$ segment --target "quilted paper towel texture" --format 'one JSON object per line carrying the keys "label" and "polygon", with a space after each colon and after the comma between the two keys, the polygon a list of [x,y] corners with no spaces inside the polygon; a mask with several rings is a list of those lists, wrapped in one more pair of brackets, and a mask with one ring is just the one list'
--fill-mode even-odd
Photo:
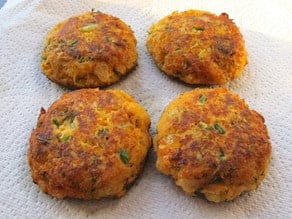
{"label": "quilted paper towel texture", "polygon": [[[244,218],[259,218],[292,217],[292,139],[291,135],[292,113],[292,90],[291,55],[292,47],[291,2],[287,0],[276,1],[228,0],[215,1],[209,0],[190,1],[168,0],[156,1],[144,0],[97,1],[85,0],[78,1],[36,0],[10,0],[0,11],[0,96],[1,126],[0,135],[2,142],[0,146],[0,218],[81,218],[85,217],[96,218],[227,218],[231,217]],[[273,148],[273,153],[268,176],[257,190],[243,195],[232,202],[217,204],[210,203],[205,200],[187,196],[173,184],[172,179],[159,173],[155,167],[155,153],[151,151],[143,173],[124,198],[117,200],[83,201],[67,199],[59,200],[42,193],[32,181],[26,157],[30,132],[35,127],[38,114],[41,107],[47,108],[51,103],[67,90],[51,82],[42,74],[39,66],[40,54],[46,34],[56,23],[69,17],[92,9],[94,8],[121,18],[132,27],[137,38],[139,58],[138,67],[123,80],[109,88],[123,89],[130,94],[147,109],[152,119],[151,132],[154,136],[156,123],[166,104],[180,93],[195,87],[170,79],[158,70],[145,47],[148,29],[152,23],[175,10],[183,10],[193,8],[206,10],[216,13],[227,12],[240,28],[245,39],[249,58],[249,62],[240,78],[224,85],[245,99],[252,108],[258,111],[265,117]]]}

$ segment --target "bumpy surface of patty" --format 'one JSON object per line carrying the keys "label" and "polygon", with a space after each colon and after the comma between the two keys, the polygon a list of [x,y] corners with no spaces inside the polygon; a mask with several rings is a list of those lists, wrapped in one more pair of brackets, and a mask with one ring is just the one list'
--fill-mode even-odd
{"label": "bumpy surface of patty", "polygon": [[157,168],[163,173],[173,177],[177,185],[181,187],[187,194],[194,195],[204,195],[209,201],[218,202],[231,200],[238,196],[243,192],[253,190],[257,188],[267,174],[267,169],[271,154],[271,146],[267,130],[262,116],[254,110],[250,110],[247,104],[238,95],[230,93],[226,88],[206,89],[192,90],[181,94],[166,107],[157,125],[157,134],[154,140],[154,146],[157,153]]}
{"label": "bumpy surface of patty", "polygon": [[62,198],[69,197],[83,199],[98,199],[104,197],[119,197],[123,196],[128,188],[142,169],[144,161],[151,143],[151,139],[148,131],[150,124],[150,119],[147,113],[131,96],[120,90],[108,90],[104,91],[96,89],[80,89],[63,95],[50,106],[47,111],[42,108],[39,116],[37,126],[32,132],[30,139],[30,146],[28,150],[28,159],[31,170],[33,181],[39,185],[40,189],[49,194],[58,198]]}
{"label": "bumpy surface of patty", "polygon": [[148,50],[154,59],[158,67],[169,76],[177,78],[189,84],[222,84],[230,80],[238,77],[242,72],[244,67],[247,63],[247,53],[245,47],[243,38],[239,30],[225,12],[218,16],[205,11],[191,10],[181,12],[175,12],[161,19],[150,28],[147,43]]}
{"label": "bumpy surface of patty", "polygon": [[78,88],[99,87],[109,85],[116,82],[130,71],[136,66],[137,62],[136,40],[133,32],[130,27],[121,20],[113,16],[99,12],[92,11],[68,19],[56,25],[49,33],[45,41],[44,49],[42,55],[41,67],[45,75],[52,81],[64,86],[71,88]]}

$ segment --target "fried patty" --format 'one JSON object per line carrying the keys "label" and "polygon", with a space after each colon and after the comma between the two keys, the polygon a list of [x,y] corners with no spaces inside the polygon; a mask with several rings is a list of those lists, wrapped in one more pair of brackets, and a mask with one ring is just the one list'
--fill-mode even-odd
{"label": "fried patty", "polygon": [[250,191],[256,189],[260,184],[266,175],[271,154],[271,146],[267,129],[264,123],[264,119],[260,114],[255,111],[250,109],[243,99],[224,88],[209,89],[205,88],[203,89],[195,89],[181,94],[166,107],[157,125],[157,134],[154,139],[154,146],[157,153],[157,166],[158,170],[165,174],[173,177],[177,185],[181,187],[186,193],[193,196],[200,195],[205,196],[209,201],[218,202],[231,200],[238,196],[245,191]]}
{"label": "fried patty", "polygon": [[130,27],[118,18],[104,13],[92,11],[76,16],[70,18],[58,24],[49,32],[45,42],[43,51],[41,57],[42,57],[41,66],[44,74],[52,81],[64,86],[71,88],[91,88],[100,87],[112,84],[120,80],[120,78],[130,72],[136,66],[137,62],[136,40],[133,32]]}
{"label": "fried patty", "polygon": [[151,26],[147,42],[147,49],[154,59],[158,67],[166,74],[171,77],[177,78],[189,84],[223,84],[230,80],[240,76],[244,67],[247,63],[247,53],[245,47],[244,40],[238,28],[225,12],[218,16],[205,11],[191,10],[181,12],[175,12],[163,18]]}
{"label": "fried patty", "polygon": [[49,107],[48,110],[41,109],[36,128],[32,132],[30,139],[30,145],[28,151],[28,159],[33,180],[39,186],[42,191],[58,198],[63,198],[68,197],[82,199],[99,199],[103,197],[120,197],[124,195],[126,191],[142,169],[146,155],[151,145],[151,139],[148,131],[150,124],[150,119],[147,113],[131,96],[120,90],[81,89],[64,94]]}

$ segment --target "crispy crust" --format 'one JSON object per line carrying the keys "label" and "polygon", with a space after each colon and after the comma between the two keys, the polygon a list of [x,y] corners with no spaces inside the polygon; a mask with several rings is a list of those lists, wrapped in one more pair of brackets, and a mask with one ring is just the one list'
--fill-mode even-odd
{"label": "crispy crust", "polygon": [[249,109],[247,104],[237,95],[230,93],[226,88],[218,88],[214,89],[195,89],[182,94],[168,105],[165,109],[157,125],[157,134],[154,139],[154,146],[157,153],[157,168],[163,173],[172,176],[176,182],[187,194],[194,195],[200,194],[205,196],[208,200],[216,202],[231,200],[240,195],[242,192],[256,189],[265,177],[271,154],[271,146],[267,130],[264,122],[264,118],[257,112]]}
{"label": "crispy crust", "polygon": [[56,25],[49,33],[45,41],[44,49],[42,55],[41,67],[45,75],[52,81],[64,86],[71,88],[78,88],[99,87],[109,85],[118,81],[123,76],[132,70],[136,66],[137,62],[136,40],[133,32],[130,27],[118,18],[99,12],[88,12],[83,14],[70,18]]}
{"label": "crispy crust", "polygon": [[104,197],[120,197],[124,195],[128,187],[134,180],[142,169],[146,155],[151,144],[151,139],[148,131],[150,124],[150,118],[146,111],[131,97],[124,92],[119,90],[110,90],[104,91],[96,89],[83,89],[64,94],[61,98],[57,100],[46,110],[42,109],[39,116],[37,126],[32,132],[30,139],[30,146],[28,150],[28,159],[31,170],[33,181],[39,185],[40,189],[49,194],[58,198],[62,198],[69,197],[83,199],[98,199]]}
{"label": "crispy crust", "polygon": [[242,72],[244,67],[247,63],[247,52],[246,52],[243,38],[239,30],[225,12],[218,16],[205,11],[191,10],[182,12],[175,12],[163,18],[151,26],[147,42],[147,46],[148,50],[154,59],[158,67],[169,76],[177,78],[189,84],[222,84],[232,79],[239,77]]}

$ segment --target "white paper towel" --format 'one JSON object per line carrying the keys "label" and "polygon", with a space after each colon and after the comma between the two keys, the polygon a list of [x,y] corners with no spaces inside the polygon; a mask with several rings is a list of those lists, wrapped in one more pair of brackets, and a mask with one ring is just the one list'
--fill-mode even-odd
{"label": "white paper towel", "polygon": [[[192,1],[166,0],[154,1],[122,0],[116,1],[70,0],[66,1],[52,0],[9,0],[0,11],[0,119],[1,128],[0,133],[1,142],[0,147],[0,218],[174,218],[292,218],[292,51],[292,5],[290,0],[271,1],[237,0],[202,0]],[[265,117],[273,148],[269,174],[257,190],[243,195],[231,202],[218,204],[210,203],[203,199],[186,196],[180,189],[175,186],[171,178],[160,174],[155,167],[155,153],[151,151],[143,173],[125,197],[116,200],[106,199],[98,201],[84,201],[68,199],[58,200],[40,192],[37,185],[32,182],[26,156],[30,132],[35,126],[40,107],[46,108],[66,90],[48,80],[41,72],[39,65],[43,41],[48,31],[58,22],[69,17],[92,9],[93,8],[119,17],[131,26],[138,40],[139,66],[123,80],[115,85],[108,87],[123,89],[137,99],[148,111],[152,119],[151,133],[155,134],[155,125],[166,104],[180,93],[195,88],[168,78],[160,72],[147,52],[145,45],[148,29],[152,23],[175,10],[183,10],[192,8],[206,10],[216,13],[226,12],[240,28],[244,36],[249,57],[249,62],[240,78],[224,85],[245,99],[252,108],[258,111]]]}

